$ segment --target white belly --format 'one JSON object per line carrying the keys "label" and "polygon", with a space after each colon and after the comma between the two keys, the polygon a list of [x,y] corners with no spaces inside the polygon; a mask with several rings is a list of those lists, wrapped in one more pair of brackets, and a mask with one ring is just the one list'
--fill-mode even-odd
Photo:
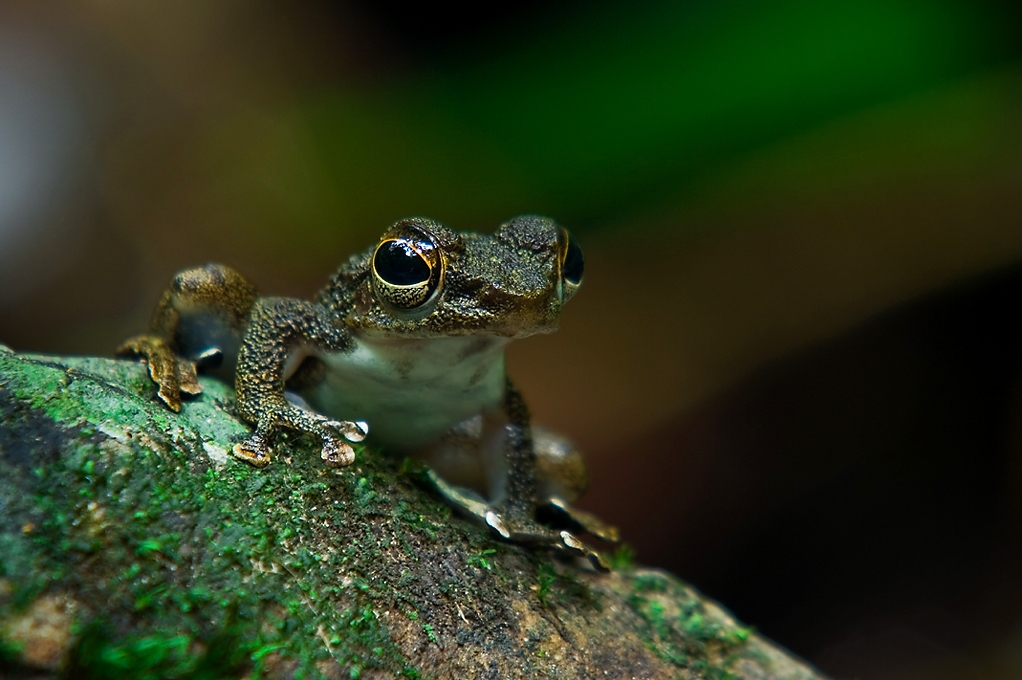
{"label": "white belly", "polygon": [[410,452],[433,442],[453,426],[470,416],[501,405],[505,390],[505,364],[504,351],[509,339],[484,336],[394,340],[359,339],[354,352],[341,354],[316,354],[328,366],[323,382],[301,393],[315,409],[335,419],[367,421],[372,441],[392,451]]}

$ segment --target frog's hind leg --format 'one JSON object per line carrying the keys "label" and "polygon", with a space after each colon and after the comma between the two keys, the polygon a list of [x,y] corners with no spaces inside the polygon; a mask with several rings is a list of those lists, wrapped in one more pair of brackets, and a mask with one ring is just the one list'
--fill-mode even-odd
{"label": "frog's hind leg", "polygon": [[255,288],[238,272],[221,264],[209,264],[205,266],[179,272],[163,295],[153,315],[148,333],[131,338],[117,349],[117,355],[140,355],[148,362],[151,379],[159,386],[158,395],[173,411],[181,411],[181,392],[194,395],[202,392],[196,373],[196,362],[228,380],[232,378],[241,336],[257,294]]}
{"label": "frog's hind leg", "polygon": [[[491,413],[463,423],[425,453],[424,460],[430,467],[426,473],[427,478],[448,504],[463,514],[484,524],[504,539],[523,544],[548,546],[573,556],[583,557],[600,572],[608,570],[607,561],[572,532],[588,530],[588,524],[575,520],[566,505],[555,518],[561,521],[551,526],[536,521],[537,511],[550,503],[543,493],[550,489],[573,492],[572,499],[584,490],[585,470],[581,458],[565,457],[563,449],[556,449],[556,456],[537,456],[526,406],[514,386],[508,382],[504,407],[496,419]],[[567,482],[544,479],[544,474],[572,469],[578,474],[580,465],[582,474],[567,475]],[[476,448],[476,460],[464,469],[458,469],[468,444]]]}
{"label": "frog's hind leg", "polygon": [[585,558],[591,566],[600,571],[609,571],[608,562],[599,553],[588,546],[567,529],[556,529],[545,526],[526,516],[513,512],[508,513],[505,509],[496,509],[484,501],[472,490],[450,484],[433,469],[428,467],[425,470],[426,478],[446,502],[462,514],[487,526],[505,540],[528,545],[545,545],[573,556]]}
{"label": "frog's hind leg", "polygon": [[615,544],[620,542],[620,533],[617,527],[607,524],[594,514],[572,507],[562,498],[555,496],[547,497],[546,502],[538,507],[536,515],[538,520],[542,523],[559,529],[563,529],[578,533],[587,533],[605,542]]}
{"label": "frog's hind leg", "polygon": [[575,446],[567,439],[538,426],[533,426],[532,434],[536,463],[539,506],[536,513],[537,518],[541,523],[579,533],[587,533],[605,542],[616,543],[620,541],[620,536],[617,528],[604,522],[593,514],[569,506],[583,495],[588,486],[588,476],[584,458]]}

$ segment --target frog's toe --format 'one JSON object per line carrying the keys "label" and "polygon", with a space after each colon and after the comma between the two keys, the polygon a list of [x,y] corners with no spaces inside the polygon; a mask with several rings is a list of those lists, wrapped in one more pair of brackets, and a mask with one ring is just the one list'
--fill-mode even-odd
{"label": "frog's toe", "polygon": [[343,438],[349,442],[356,443],[362,442],[368,434],[368,424],[364,421],[331,421],[323,423],[328,427],[340,433]]}
{"label": "frog's toe", "polygon": [[158,380],[154,377],[159,386],[157,394],[161,401],[163,401],[169,409],[177,413],[181,411],[182,405],[180,391],[177,385],[167,381],[162,381]]}
{"label": "frog's toe", "polygon": [[466,489],[451,485],[432,469],[424,466],[423,471],[426,479],[441,496],[446,503],[465,516],[477,521],[484,523],[503,538],[510,539],[510,534],[500,516],[495,512],[484,502]]}
{"label": "frog's toe", "polygon": [[484,515],[484,520],[487,525],[499,535],[506,540],[513,540],[513,535],[507,527],[499,514],[491,510],[487,510]]}
{"label": "frog's toe", "polygon": [[[546,545],[573,557],[584,558],[597,571],[606,572],[610,570],[608,563],[602,555],[569,531],[552,529],[532,521],[519,518],[516,522],[509,517],[503,517],[493,512],[487,514],[486,522],[505,538],[517,543],[537,545]],[[501,532],[497,525],[491,522],[491,513],[506,533]]]}
{"label": "frog's toe", "polygon": [[222,349],[218,347],[210,347],[197,354],[194,358],[196,366],[206,369],[213,369],[220,368],[224,361],[224,353]]}
{"label": "frog's toe", "polygon": [[585,558],[594,569],[603,572],[609,572],[610,568],[609,564],[599,552],[593,549],[568,531],[562,531],[559,533],[560,543],[560,548],[568,552],[573,555]]}
{"label": "frog's toe", "polygon": [[243,441],[235,444],[232,450],[234,456],[256,467],[264,467],[270,463],[271,458],[266,436],[258,433]]}
{"label": "frog's toe", "polygon": [[197,395],[202,393],[202,387],[198,380],[197,371],[195,362],[184,359],[177,359],[177,363],[176,367],[179,386],[179,390],[190,395]]}
{"label": "frog's toe", "polygon": [[150,377],[158,387],[158,397],[173,411],[180,412],[182,406],[181,393],[196,395],[202,393],[202,388],[198,381],[195,362],[177,357],[165,339],[156,335],[141,335],[130,339],[116,349],[117,356],[141,356],[148,365]]}
{"label": "frog's toe", "polygon": [[609,571],[609,565],[600,553],[590,547],[566,529],[554,529],[532,520],[523,508],[508,504],[495,508],[474,497],[471,493],[451,485],[430,468],[425,468],[426,477],[447,503],[463,514],[483,523],[500,538],[516,543],[537,546],[547,546],[575,557],[585,558],[594,569],[603,572]]}
{"label": "frog's toe", "polygon": [[[601,554],[569,531],[553,531],[541,526],[533,526],[529,524],[511,531],[509,536],[504,536],[517,543],[535,544],[546,545],[575,557],[581,557],[587,560],[597,572],[610,572],[610,566]],[[489,524],[489,516],[486,523]]]}
{"label": "frog's toe", "polygon": [[557,528],[586,533],[608,543],[620,543],[620,533],[617,528],[602,521],[599,517],[571,506],[562,499],[556,496],[548,499],[546,503],[538,509],[537,516],[541,522]]}
{"label": "frog's toe", "polygon": [[596,570],[602,572],[609,572],[610,568],[609,564],[603,556],[569,531],[561,531],[557,533],[557,540],[553,541],[553,547],[565,552],[571,556],[583,558]]}
{"label": "frog's toe", "polygon": [[329,467],[342,467],[347,466],[354,462],[355,458],[355,453],[351,446],[342,440],[332,436],[325,436],[323,439],[323,444],[321,452],[321,458]]}
{"label": "frog's toe", "polygon": [[321,458],[330,467],[342,467],[347,466],[354,462],[355,452],[348,442],[360,442],[365,439],[368,428],[366,424],[347,421],[335,421],[313,414],[313,424],[306,430],[322,440]]}

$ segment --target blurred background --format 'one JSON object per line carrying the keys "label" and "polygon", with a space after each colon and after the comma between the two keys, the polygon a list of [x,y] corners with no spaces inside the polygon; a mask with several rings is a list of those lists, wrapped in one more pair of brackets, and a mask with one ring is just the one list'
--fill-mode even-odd
{"label": "blurred background", "polygon": [[120,340],[143,329],[160,292],[176,270],[210,261],[230,262],[268,292],[309,297],[350,253],[364,249],[396,218],[425,214],[459,229],[491,230],[510,216],[529,211],[554,216],[578,236],[587,257],[586,285],[565,311],[560,332],[514,345],[508,361],[538,420],[575,438],[590,460],[593,484],[583,505],[620,526],[642,562],[668,568],[732,609],[736,615],[839,679],[1022,678],[1022,15],[1008,3],[956,0],[594,1],[522,2],[456,11],[425,2],[411,7],[383,0],[293,2],[85,0],[73,3],[0,0],[0,341],[18,350],[109,355]]}

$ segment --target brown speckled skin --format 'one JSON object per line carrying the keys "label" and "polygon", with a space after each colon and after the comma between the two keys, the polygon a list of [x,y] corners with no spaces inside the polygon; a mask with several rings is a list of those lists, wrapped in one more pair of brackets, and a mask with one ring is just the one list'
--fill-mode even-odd
{"label": "brown speckled skin", "polygon": [[[323,441],[322,458],[331,465],[350,465],[355,455],[347,441],[360,441],[365,435],[362,425],[340,422],[297,406],[285,399],[284,385],[307,385],[320,379],[322,366],[312,357],[298,367],[288,364],[302,347],[333,354],[352,352],[358,338],[431,338],[473,335],[515,338],[556,330],[562,305],[578,287],[561,276],[569,239],[567,232],[547,218],[523,215],[503,225],[492,235],[457,233],[434,221],[416,217],[398,222],[382,235],[380,243],[396,239],[410,244],[429,266],[429,279],[418,288],[391,286],[374,272],[373,259],[379,244],[347,260],[312,301],[273,297],[257,298],[255,289],[239,274],[220,264],[179,273],[157,308],[149,334],[128,340],[119,352],[145,356],[162,398],[172,410],[180,410],[180,390],[194,394],[200,390],[194,376],[194,356],[208,350],[201,340],[181,331],[188,319],[199,318],[198,328],[212,327],[222,339],[219,349],[228,373],[233,367],[239,415],[256,427],[251,437],[233,447],[236,456],[256,465],[268,464],[274,434],[283,428],[308,433]],[[598,569],[605,566],[600,556],[562,529],[590,530],[604,538],[613,534],[596,520],[579,522],[559,500],[558,530],[536,523],[537,495],[537,467],[528,410],[518,391],[507,381],[502,409],[506,417],[507,497],[500,508],[484,511],[455,492],[445,493],[448,501],[482,520],[507,539],[548,544],[588,558]],[[576,479],[568,479],[562,488],[584,488],[584,466],[576,452],[574,464],[556,467]],[[233,346],[229,337],[241,338],[239,351]],[[424,301],[409,310],[407,300]]]}

